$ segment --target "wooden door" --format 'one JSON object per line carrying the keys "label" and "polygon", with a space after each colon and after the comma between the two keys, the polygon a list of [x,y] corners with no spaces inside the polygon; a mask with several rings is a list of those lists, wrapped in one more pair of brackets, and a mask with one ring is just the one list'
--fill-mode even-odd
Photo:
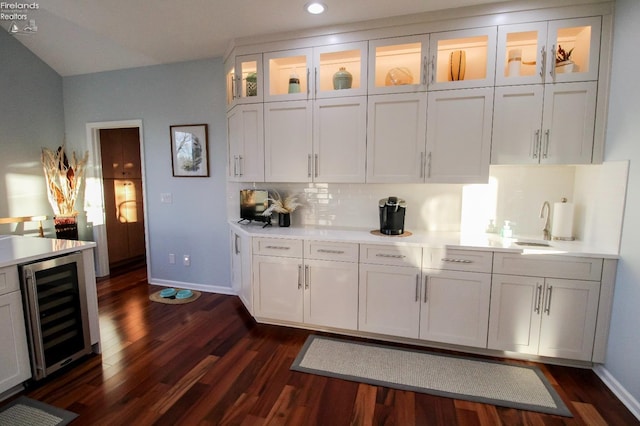
{"label": "wooden door", "polygon": [[107,234],[107,242],[110,267],[144,258],[146,250],[145,243],[142,180],[139,133],[139,128],[122,128],[118,129],[100,129],[100,140],[103,176],[105,219]]}

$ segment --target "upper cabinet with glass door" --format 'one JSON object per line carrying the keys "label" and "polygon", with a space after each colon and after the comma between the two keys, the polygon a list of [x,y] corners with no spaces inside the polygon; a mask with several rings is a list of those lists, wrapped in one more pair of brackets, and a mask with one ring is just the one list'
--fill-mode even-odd
{"label": "upper cabinet with glass door", "polygon": [[248,55],[238,56],[234,59],[230,59],[226,67],[226,90],[227,110],[238,104],[263,102],[262,62],[262,54],[257,54],[253,55]]}
{"label": "upper cabinet with glass door", "polygon": [[527,84],[587,81],[598,80],[598,75],[601,23],[601,17],[591,17],[524,24],[506,25],[498,28],[498,46],[496,78],[496,86]]}
{"label": "upper cabinet with glass door", "polygon": [[487,27],[473,29],[430,34],[430,39],[429,90],[439,90],[494,86],[497,27]]}
{"label": "upper cabinet with glass door", "polygon": [[427,90],[427,71],[429,39],[427,35],[419,35],[386,39],[373,40],[369,42],[369,73],[368,94],[374,94],[418,92]]}
{"label": "upper cabinet with glass door", "polygon": [[313,83],[313,78],[311,78],[312,64],[312,48],[304,48],[282,51],[263,53],[264,68],[264,102],[278,101],[299,100],[310,99],[315,89]]}
{"label": "upper cabinet with glass door", "polygon": [[313,49],[314,60],[314,98],[330,98],[348,96],[367,95],[367,42],[355,42],[317,47]]}

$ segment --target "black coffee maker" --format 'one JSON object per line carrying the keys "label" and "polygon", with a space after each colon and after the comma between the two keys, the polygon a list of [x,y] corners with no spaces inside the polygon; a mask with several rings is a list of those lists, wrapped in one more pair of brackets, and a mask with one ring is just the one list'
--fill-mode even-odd
{"label": "black coffee maker", "polygon": [[393,196],[379,200],[380,232],[387,235],[400,235],[404,233],[404,223],[406,208],[406,202],[403,200]]}

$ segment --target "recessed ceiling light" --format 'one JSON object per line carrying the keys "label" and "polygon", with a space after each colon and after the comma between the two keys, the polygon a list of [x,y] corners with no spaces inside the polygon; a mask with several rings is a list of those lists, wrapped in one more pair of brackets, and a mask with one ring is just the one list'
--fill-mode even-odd
{"label": "recessed ceiling light", "polygon": [[328,8],[325,4],[318,2],[310,2],[305,5],[305,9],[308,13],[315,14],[320,14],[326,11]]}

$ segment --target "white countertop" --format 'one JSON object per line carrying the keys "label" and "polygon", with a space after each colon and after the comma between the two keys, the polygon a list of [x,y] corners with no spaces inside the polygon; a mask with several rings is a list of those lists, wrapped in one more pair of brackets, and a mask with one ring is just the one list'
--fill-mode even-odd
{"label": "white countertop", "polygon": [[558,254],[565,255],[616,259],[620,256],[617,251],[594,246],[581,241],[546,241],[550,247],[541,247],[521,246],[514,243],[518,241],[526,241],[544,243],[541,239],[529,238],[503,238],[495,234],[462,234],[458,232],[413,232],[408,236],[393,236],[373,235],[369,229],[347,228],[312,227],[287,227],[269,226],[262,228],[264,224],[259,222],[239,224],[235,221],[229,221],[231,227],[252,237],[264,237],[306,239],[367,244],[382,244],[409,245],[438,248],[452,248],[520,253],[527,254]]}
{"label": "white countertop", "polygon": [[37,260],[91,248],[96,246],[95,242],[78,241],[46,238],[18,236],[12,235],[0,235],[0,267],[26,263]]}

